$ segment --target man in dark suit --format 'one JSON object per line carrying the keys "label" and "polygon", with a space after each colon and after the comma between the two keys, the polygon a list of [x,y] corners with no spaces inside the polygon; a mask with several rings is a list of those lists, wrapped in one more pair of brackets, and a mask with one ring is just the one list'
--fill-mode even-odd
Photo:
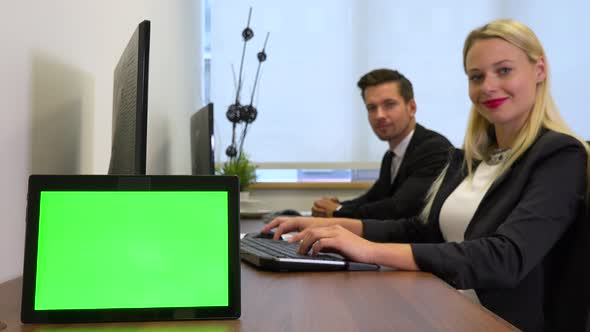
{"label": "man in dark suit", "polygon": [[357,82],[368,113],[369,123],[379,139],[388,142],[389,148],[382,160],[379,178],[368,192],[355,199],[341,202],[336,197],[325,197],[315,201],[311,211],[314,216],[333,217],[345,217],[361,219],[394,219],[413,216],[419,213],[424,203],[424,198],[431,184],[440,173],[447,162],[452,145],[445,137],[416,123],[415,115],[417,106],[413,96],[412,83],[398,71],[387,69],[377,69],[366,74]]}

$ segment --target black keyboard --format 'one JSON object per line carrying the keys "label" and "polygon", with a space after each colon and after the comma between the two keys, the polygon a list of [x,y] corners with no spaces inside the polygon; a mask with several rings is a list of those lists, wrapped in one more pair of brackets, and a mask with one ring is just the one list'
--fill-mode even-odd
{"label": "black keyboard", "polygon": [[286,241],[278,240],[278,241],[270,239],[249,237],[246,237],[241,240],[240,248],[245,249],[254,250],[267,255],[279,258],[309,259],[316,260],[346,261],[341,255],[322,253],[312,257],[311,254],[303,255],[297,253],[299,247],[299,243],[290,243]]}
{"label": "black keyboard", "polygon": [[299,244],[280,240],[278,241],[270,239],[251,236],[247,236],[240,241],[240,255],[242,259],[261,268],[276,271],[315,271],[348,270],[375,270],[379,268],[377,265],[352,262],[337,254],[327,253],[321,253],[316,256],[298,254]]}

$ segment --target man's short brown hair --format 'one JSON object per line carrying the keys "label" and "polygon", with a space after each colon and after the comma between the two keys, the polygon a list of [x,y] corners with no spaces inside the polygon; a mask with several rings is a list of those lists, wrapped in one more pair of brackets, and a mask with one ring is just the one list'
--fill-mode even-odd
{"label": "man's short brown hair", "polygon": [[407,102],[414,98],[412,83],[402,74],[395,70],[387,69],[376,69],[362,76],[356,85],[361,89],[361,96],[364,100],[364,95],[366,88],[390,82],[399,82],[399,92],[405,102]]}

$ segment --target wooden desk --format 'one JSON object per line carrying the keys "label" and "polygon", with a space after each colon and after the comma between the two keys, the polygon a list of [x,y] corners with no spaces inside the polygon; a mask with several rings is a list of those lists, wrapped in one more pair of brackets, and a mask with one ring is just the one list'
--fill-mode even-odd
{"label": "wooden desk", "polygon": [[[325,331],[515,331],[515,328],[481,306],[475,305],[445,283],[430,273],[390,271],[290,273],[262,272],[242,263],[242,316],[239,320],[138,323],[57,325],[21,325],[20,320],[20,306],[22,277],[0,285],[0,320],[8,324],[4,331],[84,332],[99,331],[125,332],[132,331]],[[246,224],[242,222],[242,231],[252,231],[258,229],[259,223],[253,222]]]}

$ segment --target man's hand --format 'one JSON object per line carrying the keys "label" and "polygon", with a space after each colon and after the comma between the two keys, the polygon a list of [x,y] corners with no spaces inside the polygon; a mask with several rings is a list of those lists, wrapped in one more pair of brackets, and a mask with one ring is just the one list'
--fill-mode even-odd
{"label": "man's hand", "polygon": [[333,217],[333,214],[341,205],[339,201],[336,197],[323,197],[320,199],[315,201],[312,210],[312,215],[318,217]]}

